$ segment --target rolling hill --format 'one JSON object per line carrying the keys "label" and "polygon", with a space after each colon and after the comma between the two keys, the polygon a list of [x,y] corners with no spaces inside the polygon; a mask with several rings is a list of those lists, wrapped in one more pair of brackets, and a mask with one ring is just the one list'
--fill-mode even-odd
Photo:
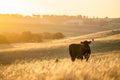
{"label": "rolling hill", "polygon": [[[76,37],[70,37],[65,39],[57,40],[52,41],[43,43],[28,43],[8,44],[4,44],[0,45],[0,80],[47,80],[120,80],[120,63],[119,65],[120,57],[120,29],[114,29],[116,30],[111,30],[84,35]],[[74,62],[72,62],[69,55],[68,48],[69,44],[74,43],[80,43],[81,41],[88,40],[92,40],[90,39],[94,38],[94,40],[91,44],[90,46],[91,46],[92,53],[90,58],[88,62],[84,61],[86,60],[80,61],[82,60],[77,60]],[[57,59],[57,63],[56,61]]]}
{"label": "rolling hill", "polygon": [[100,32],[90,34],[76,37],[71,37],[59,40],[54,40],[49,42],[39,43],[24,43],[8,44],[4,44],[0,45],[0,58],[1,56],[0,60],[1,64],[2,62],[9,63],[16,61],[14,60],[31,59],[39,59],[50,58],[48,59],[62,58],[69,57],[68,50],[68,48],[69,44],[74,43],[80,43],[82,41],[86,40],[90,40],[94,38],[94,42],[92,42],[91,47],[93,55],[95,53],[100,53],[114,51],[119,51],[120,49],[120,29],[114,29],[116,30],[111,30]]}

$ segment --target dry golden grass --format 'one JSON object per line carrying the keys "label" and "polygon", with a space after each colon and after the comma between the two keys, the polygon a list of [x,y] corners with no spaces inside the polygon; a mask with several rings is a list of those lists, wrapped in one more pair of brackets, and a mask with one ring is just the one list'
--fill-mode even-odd
{"label": "dry golden grass", "polygon": [[70,58],[61,59],[60,58],[58,62],[55,62],[55,60],[44,60],[42,61],[38,60],[34,60],[29,62],[25,61],[17,62],[13,64],[5,66],[1,65],[0,68],[0,80],[120,80],[120,62],[119,64],[120,59],[120,55],[118,53],[120,52],[111,52],[107,53],[94,55],[93,54],[88,62],[84,61],[76,60],[75,62],[71,62]]}
{"label": "dry golden grass", "polygon": [[[101,33],[87,35],[85,36],[73,37],[68,39],[52,41],[52,42],[43,43],[39,43],[19,44],[12,44],[13,47],[7,47],[7,48],[0,50],[0,63],[5,63],[5,65],[3,64],[0,65],[0,80],[120,80],[120,37],[119,33],[112,35],[114,33],[110,33],[113,31],[109,31],[107,32],[103,32],[101,35]],[[78,43],[86,39],[90,39],[92,38],[96,38],[94,42],[91,44],[92,54],[88,62],[84,61],[77,60],[74,62],[71,61],[68,50],[68,45],[72,43]],[[107,34],[105,33],[110,34],[107,36],[103,36],[103,34]],[[55,58],[59,59],[58,60],[58,62],[56,62]],[[101,36],[99,37],[94,37],[98,35],[98,34]],[[1,45],[4,46],[6,47],[6,45]]]}

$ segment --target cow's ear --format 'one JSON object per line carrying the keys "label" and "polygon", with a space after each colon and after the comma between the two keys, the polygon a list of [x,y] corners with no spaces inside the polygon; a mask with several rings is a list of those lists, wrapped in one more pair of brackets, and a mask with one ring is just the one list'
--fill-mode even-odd
{"label": "cow's ear", "polygon": [[88,44],[92,43],[90,42],[92,41],[88,41]]}

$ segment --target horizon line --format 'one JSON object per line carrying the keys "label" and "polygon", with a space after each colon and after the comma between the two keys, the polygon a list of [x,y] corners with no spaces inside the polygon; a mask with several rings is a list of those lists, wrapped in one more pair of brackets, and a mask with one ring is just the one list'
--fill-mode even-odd
{"label": "horizon line", "polygon": [[58,16],[85,16],[89,18],[107,18],[105,17],[112,18],[120,18],[120,17],[111,17],[107,16],[103,17],[95,16],[91,16],[79,14],[70,14],[72,15],[68,14],[40,14],[36,13],[28,14],[16,13],[0,13],[1,16],[1,14],[6,15],[18,15],[27,16],[31,16],[31,17],[35,15],[40,15],[40,16],[44,15],[48,15],[53,16],[51,15],[55,16],[53,15]]}

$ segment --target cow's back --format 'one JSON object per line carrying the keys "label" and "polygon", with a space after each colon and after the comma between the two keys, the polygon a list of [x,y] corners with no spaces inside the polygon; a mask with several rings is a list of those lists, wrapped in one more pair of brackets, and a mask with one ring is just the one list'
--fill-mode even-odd
{"label": "cow's back", "polygon": [[77,54],[78,56],[81,52],[81,45],[79,44],[71,44],[69,47],[69,51],[71,56],[77,57]]}
{"label": "cow's back", "polygon": [[69,46],[69,50],[78,51],[79,51],[81,45],[79,44],[72,44]]}

